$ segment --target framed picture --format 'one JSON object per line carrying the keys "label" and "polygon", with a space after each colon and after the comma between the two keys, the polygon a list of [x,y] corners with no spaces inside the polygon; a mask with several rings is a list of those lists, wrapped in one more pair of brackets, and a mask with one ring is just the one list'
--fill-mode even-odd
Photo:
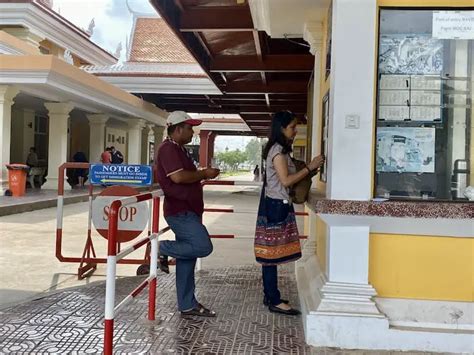
{"label": "framed picture", "polygon": [[332,34],[332,5],[333,7],[332,1],[330,2],[328,13],[328,19],[326,37],[326,64],[325,79],[327,80],[330,74],[331,70],[331,66]]}

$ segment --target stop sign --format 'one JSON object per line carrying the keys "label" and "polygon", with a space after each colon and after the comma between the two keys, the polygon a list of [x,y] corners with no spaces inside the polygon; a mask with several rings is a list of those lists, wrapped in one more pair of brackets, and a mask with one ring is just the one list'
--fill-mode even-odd
{"label": "stop sign", "polygon": [[[127,242],[137,237],[147,226],[150,215],[147,202],[141,202],[136,204],[120,207],[118,215],[118,225],[117,242]],[[107,188],[103,191],[94,199],[92,209],[92,217],[93,223],[96,229],[104,238],[108,237],[109,216],[110,206],[113,201],[123,197],[137,195],[140,191],[128,186],[112,186]]]}

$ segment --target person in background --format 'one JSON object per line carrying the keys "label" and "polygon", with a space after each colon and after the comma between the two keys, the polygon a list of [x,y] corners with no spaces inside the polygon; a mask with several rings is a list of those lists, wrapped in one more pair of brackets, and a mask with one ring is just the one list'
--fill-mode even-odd
{"label": "person in background", "polygon": [[207,257],[213,250],[213,246],[206,228],[201,221],[204,209],[202,180],[216,178],[220,170],[213,168],[208,168],[198,171],[184,145],[192,141],[193,133],[193,126],[200,125],[202,121],[193,119],[183,111],[173,111],[167,118],[167,130],[168,136],[160,145],[156,152],[155,163],[157,174],[157,179],[164,194],[164,217],[176,237],[175,241],[164,240],[159,242],[159,265],[162,272],[169,273],[168,256],[176,258],[176,283],[178,308],[183,316],[191,315],[207,317],[215,317],[216,313],[200,304],[195,297],[195,266],[197,258]]}
{"label": "person in background", "polygon": [[36,152],[36,148],[34,147],[30,147],[29,152],[28,156],[27,154],[26,165],[27,165],[31,168],[32,167],[37,167],[38,165],[38,156]]}
{"label": "person in background", "polygon": [[[88,169],[84,169],[80,168],[81,169],[74,169],[74,182],[80,186],[80,187],[84,187],[84,184],[87,179],[88,175]],[[73,159],[74,162],[83,163],[88,163],[88,161],[84,153],[80,151],[79,151],[74,154]]]}
{"label": "person in background", "polygon": [[122,164],[124,160],[123,154],[119,151],[113,146],[110,147],[111,153],[111,163],[114,164]]}
{"label": "person in background", "polygon": [[301,250],[294,210],[289,194],[289,187],[300,181],[320,168],[324,160],[323,156],[317,156],[304,168],[298,172],[290,156],[293,141],[296,135],[297,117],[289,111],[282,111],[274,114],[267,143],[263,151],[263,156],[265,163],[264,183],[261,194],[256,227],[254,249],[257,262],[262,265],[262,275],[264,294],[263,303],[268,306],[270,312],[280,313],[290,315],[297,315],[301,312],[291,307],[288,300],[282,299],[278,287],[278,280],[277,265],[297,260],[301,257]]}
{"label": "person in background", "polygon": [[259,165],[256,165],[256,166],[253,172],[254,176],[253,182],[254,181],[259,181],[260,172],[259,169]]}
{"label": "person in background", "polygon": [[101,154],[101,160],[102,164],[111,164],[112,162],[112,158],[111,149],[110,147],[106,147],[105,151]]}

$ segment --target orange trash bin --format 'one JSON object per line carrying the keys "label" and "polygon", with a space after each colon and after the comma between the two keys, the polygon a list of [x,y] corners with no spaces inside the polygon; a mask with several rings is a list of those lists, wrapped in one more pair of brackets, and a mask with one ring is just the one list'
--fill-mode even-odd
{"label": "orange trash bin", "polygon": [[9,182],[9,188],[12,193],[12,196],[17,197],[25,195],[27,174],[29,169],[28,165],[20,164],[7,164],[6,166],[8,170]]}

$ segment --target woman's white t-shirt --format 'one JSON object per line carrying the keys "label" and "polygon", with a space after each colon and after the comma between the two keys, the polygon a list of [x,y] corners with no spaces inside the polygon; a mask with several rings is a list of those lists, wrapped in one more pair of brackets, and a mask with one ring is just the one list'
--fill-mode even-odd
{"label": "woman's white t-shirt", "polygon": [[266,179],[267,183],[266,188],[266,196],[272,198],[276,199],[289,200],[289,189],[284,186],[279,179],[273,163],[275,157],[280,154],[287,159],[288,163],[288,173],[292,174],[296,173],[296,168],[289,154],[283,154],[283,146],[277,143],[275,143],[270,149],[267,156],[266,161]]}

